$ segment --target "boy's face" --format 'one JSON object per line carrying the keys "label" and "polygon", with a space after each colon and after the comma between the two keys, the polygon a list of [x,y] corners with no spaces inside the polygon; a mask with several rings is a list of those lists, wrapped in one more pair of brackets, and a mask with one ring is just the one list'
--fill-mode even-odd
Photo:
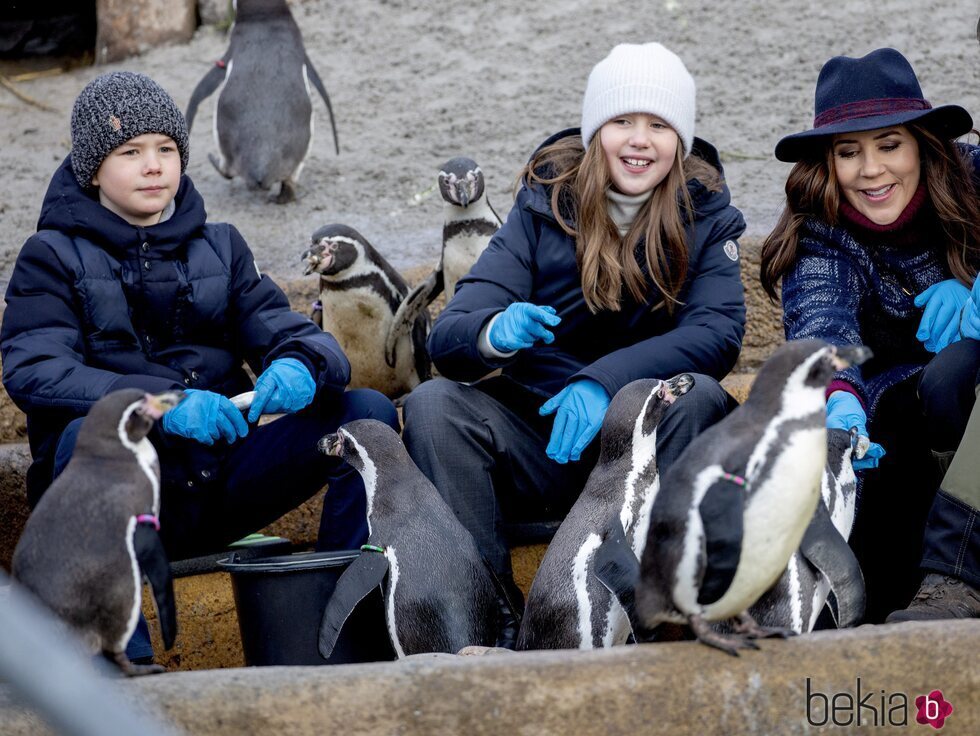
{"label": "boy's face", "polygon": [[159,222],[162,212],[175,197],[179,183],[181,167],[180,153],[174,141],[168,136],[156,133],[148,133],[136,137],[113,150],[103,161],[92,180],[92,184],[98,188],[100,203],[133,225],[146,226]]}

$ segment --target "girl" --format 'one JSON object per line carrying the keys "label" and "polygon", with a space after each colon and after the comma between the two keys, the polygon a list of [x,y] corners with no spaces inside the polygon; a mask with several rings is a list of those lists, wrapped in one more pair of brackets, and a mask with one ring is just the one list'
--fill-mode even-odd
{"label": "girl", "polygon": [[965,488],[947,475],[938,494],[933,495],[963,436],[974,402],[980,364],[980,345],[968,328],[962,331],[970,289],[980,267],[980,216],[975,185],[980,174],[980,148],[952,142],[973,127],[969,114],[959,106],[930,107],[908,61],[894,49],[879,49],[862,58],[834,57],[823,66],[816,87],[814,129],[782,138],[774,151],[779,160],[796,163],[787,180],[787,207],[762,248],[761,283],[773,299],[781,277],[786,339],[818,337],[836,344],[867,344],[875,358],[839,374],[828,390],[828,427],[852,428],[877,440],[856,469],[880,468],[864,477],[859,514],[851,542],[864,568],[868,598],[867,621],[879,622],[889,610],[908,601],[918,581],[917,561],[927,574],[910,610],[893,613],[889,620],[980,615],[978,558],[980,527],[976,522],[980,473]]}
{"label": "girl", "polygon": [[420,385],[406,400],[404,441],[413,459],[437,487],[467,527],[510,595],[501,605],[505,621],[500,643],[512,647],[522,596],[514,584],[502,523],[519,518],[561,518],[575,500],[599,455],[595,438],[613,394],[635,379],[697,373],[695,388],[671,408],[658,430],[657,458],[661,473],[693,436],[725,415],[734,403],[718,383],[739,356],[745,313],[736,240],[746,228],[740,212],[732,206],[715,148],[694,137],[695,85],[680,59],[660,44],[619,45],[591,71],[584,99],[581,130],[565,130],[544,142],[522,172],[516,201],[509,217],[435,323],[428,347],[443,378]]}

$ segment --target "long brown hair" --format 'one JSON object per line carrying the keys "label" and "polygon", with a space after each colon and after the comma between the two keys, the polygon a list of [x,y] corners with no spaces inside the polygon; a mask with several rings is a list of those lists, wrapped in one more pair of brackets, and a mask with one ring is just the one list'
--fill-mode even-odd
{"label": "long brown hair", "polygon": [[[953,276],[970,287],[980,267],[980,209],[970,173],[960,152],[952,140],[940,138],[928,129],[915,123],[908,123],[906,127],[918,142],[922,167],[922,177],[944,234],[947,264]],[[795,164],[786,181],[786,205],[774,229],[764,241],[761,254],[760,282],[772,301],[777,299],[776,285],[796,261],[800,230],[806,220],[811,217],[833,226],[838,225],[839,187],[834,172],[832,138],[828,137],[823,145],[818,147],[811,156]]]}
{"label": "long brown hair", "polygon": [[550,205],[562,230],[575,239],[577,260],[585,300],[593,314],[601,310],[620,311],[624,288],[639,303],[647,300],[647,283],[635,254],[640,243],[645,243],[645,266],[663,298],[652,301],[652,309],[664,304],[670,314],[679,303],[678,296],[687,274],[688,254],[686,228],[695,217],[686,182],[697,177],[706,188],[721,191],[721,175],[713,166],[694,156],[684,162],[682,146],[678,145],[675,160],[665,179],[657,186],[638,214],[626,235],[622,237],[608,213],[607,188],[613,183],[596,133],[588,147],[584,149],[580,135],[567,136],[540,150],[520,173],[518,182],[551,186]]}

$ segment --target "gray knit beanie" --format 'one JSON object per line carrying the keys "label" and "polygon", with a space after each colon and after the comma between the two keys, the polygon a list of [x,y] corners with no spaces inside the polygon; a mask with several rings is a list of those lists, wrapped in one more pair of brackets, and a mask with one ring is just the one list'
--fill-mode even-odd
{"label": "gray knit beanie", "polygon": [[147,133],[161,133],[173,139],[180,154],[182,172],[187,169],[189,150],[188,133],[184,116],[166,91],[148,76],[131,72],[111,72],[95,78],[84,88],[75,101],[71,119],[72,148],[71,153],[72,168],[79,183],[83,188],[89,188],[93,177],[110,152],[127,141]]}
{"label": "gray knit beanie", "polygon": [[695,82],[679,57],[659,43],[652,42],[643,44],[621,44],[616,46],[606,58],[597,63],[590,73],[583,102],[581,129],[583,143],[587,146],[600,127],[615,116],[633,113],[645,113],[659,116],[675,130],[682,144],[685,157],[690,153],[693,143],[695,123]]}

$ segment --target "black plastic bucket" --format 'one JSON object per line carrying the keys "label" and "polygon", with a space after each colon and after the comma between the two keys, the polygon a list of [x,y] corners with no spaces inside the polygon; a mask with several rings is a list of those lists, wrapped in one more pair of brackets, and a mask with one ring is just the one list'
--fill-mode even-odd
{"label": "black plastic bucket", "polygon": [[246,665],[306,665],[352,663],[391,660],[395,657],[385,625],[382,595],[379,589],[362,600],[346,622],[330,658],[325,661],[318,652],[318,633],[323,610],[341,574],[360,553],[356,551],[333,551],[242,559],[236,553],[217,564],[230,573]]}

